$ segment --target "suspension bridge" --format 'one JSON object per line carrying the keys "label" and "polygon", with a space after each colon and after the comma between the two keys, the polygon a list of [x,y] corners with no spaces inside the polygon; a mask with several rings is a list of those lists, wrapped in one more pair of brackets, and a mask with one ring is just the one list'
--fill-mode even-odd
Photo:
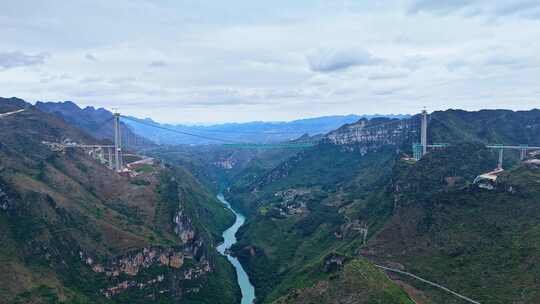
{"label": "suspension bridge", "polygon": [[[326,135],[325,140],[329,140],[335,144],[358,144],[362,146],[389,144],[398,145],[407,141],[412,144],[413,159],[419,162],[430,150],[444,149],[450,145],[446,143],[429,143],[428,134],[428,125],[431,118],[446,124],[424,110],[420,113],[405,119],[393,119],[389,121],[365,120],[346,126],[346,133],[341,130],[331,132]],[[124,156],[128,155],[123,151],[125,146],[127,149],[146,145],[137,141],[143,140],[140,136],[130,139],[121,132],[122,120],[127,120],[153,128],[173,133],[195,137],[216,142],[225,147],[234,148],[261,149],[304,149],[320,144],[322,140],[302,139],[276,143],[261,143],[247,142],[229,139],[221,134],[217,136],[200,134],[201,130],[194,128],[190,130],[184,130],[172,128],[122,115],[117,110],[113,110],[113,133],[114,145],[95,145],[70,142],[55,143],[43,142],[54,150],[61,151],[66,149],[79,148],[90,150],[111,168],[119,172],[124,169]],[[486,148],[498,151],[499,155],[497,166],[495,170],[486,174],[494,176],[503,171],[504,151],[519,151],[520,159],[524,160],[530,151],[540,150],[540,146],[530,146],[526,144],[515,145],[495,144],[487,144]],[[0,114],[0,119],[20,113],[27,109],[21,109],[14,111]],[[205,132],[223,132],[216,130],[205,130]],[[106,126],[109,121],[102,124]]]}
{"label": "suspension bridge", "polygon": [[[430,119],[434,119],[445,125],[447,124],[424,111],[409,118],[378,122],[366,121],[350,125],[348,132],[341,133],[338,131],[330,132],[327,136],[329,140],[336,144],[340,144],[351,143],[351,134],[354,139],[352,142],[363,145],[382,144],[398,144],[404,142],[412,143],[413,158],[418,161],[430,151],[447,148],[450,144],[446,143],[429,143],[428,134],[428,126]],[[196,133],[196,129],[188,131],[180,130],[166,127],[152,123],[142,121],[118,114],[118,122],[120,117],[138,123],[151,127],[175,133],[192,136],[215,141],[226,147],[237,148],[260,149],[300,149],[312,147],[320,143],[320,140],[301,140],[277,143],[251,143],[227,139],[226,137],[217,137],[206,135]],[[524,144],[516,145],[488,144],[485,148],[497,150],[499,154],[499,158],[497,166],[497,170],[503,170],[503,155],[505,150],[512,150],[519,151],[521,160],[525,159],[529,151],[540,150],[540,146],[531,146]],[[345,138],[341,138],[342,134],[346,134]]]}

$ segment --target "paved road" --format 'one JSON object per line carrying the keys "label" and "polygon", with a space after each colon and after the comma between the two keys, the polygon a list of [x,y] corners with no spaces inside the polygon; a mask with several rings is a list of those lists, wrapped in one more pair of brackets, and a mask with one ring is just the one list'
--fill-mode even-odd
{"label": "paved road", "polygon": [[462,295],[447,288],[443,286],[433,282],[427,280],[410,273],[406,272],[396,269],[385,267],[386,266],[374,265],[377,267],[383,269],[387,271],[393,272],[405,275],[416,279],[433,286],[439,288],[456,296],[464,300],[474,304],[480,304],[480,303],[467,297]]}
{"label": "paved road", "polygon": [[1,113],[0,116],[0,118],[2,118],[18,113],[25,111],[25,109],[21,109],[19,110],[5,113]]}

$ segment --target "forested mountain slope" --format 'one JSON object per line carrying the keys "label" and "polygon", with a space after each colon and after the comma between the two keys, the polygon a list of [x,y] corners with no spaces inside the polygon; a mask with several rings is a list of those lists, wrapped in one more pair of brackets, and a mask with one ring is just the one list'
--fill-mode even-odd
{"label": "forested mountain slope", "polygon": [[[532,164],[520,164],[500,175],[491,191],[471,184],[475,172],[495,161],[489,152],[474,147],[451,149],[438,155],[430,155],[414,165],[402,161],[395,169],[395,175],[381,200],[393,205],[392,215],[383,228],[375,232],[365,247],[358,249],[360,254],[377,262],[394,268],[403,269],[457,290],[483,303],[535,303],[540,301],[540,270],[539,266],[540,254],[540,166]],[[463,303],[459,300],[434,290],[429,290],[429,297],[433,303]],[[421,289],[422,283],[411,281],[413,285]],[[475,157],[463,157],[470,153]]]}
{"label": "forested mountain slope", "polygon": [[[233,188],[230,194],[231,200],[244,210],[251,210],[252,219],[240,233],[240,243],[234,248],[247,267],[257,289],[257,295],[265,303],[269,303],[292,291],[291,288],[309,288],[313,285],[330,283],[362,281],[357,275],[364,272],[371,274],[367,281],[376,280],[380,288],[385,285],[379,270],[368,268],[368,264],[360,258],[343,251],[341,247],[360,240],[357,229],[362,224],[348,215],[367,204],[370,191],[384,184],[391,172],[385,165],[395,161],[395,152],[391,149],[382,149],[379,154],[368,154],[363,157],[357,149],[348,149],[334,145],[321,145],[314,149],[307,150],[293,157],[247,188]],[[346,298],[351,297],[359,303],[369,303],[368,289],[360,286],[351,294],[342,296]],[[399,288],[393,289],[386,303],[409,303],[406,297],[402,298]],[[332,286],[329,290],[328,298],[338,295]],[[318,293],[324,292],[327,288],[312,291]],[[380,296],[385,293],[382,289]]]}
{"label": "forested mountain slope", "polygon": [[161,146],[146,150],[147,154],[160,158],[188,169],[195,177],[209,188],[215,191],[221,191],[232,184],[240,185],[244,183],[248,184],[252,180],[278,165],[285,160],[298,153],[301,149],[242,149],[220,145],[212,145],[190,146],[182,145],[180,146]]}
{"label": "forested mountain slope", "polygon": [[27,106],[27,111],[0,118],[0,232],[0,273],[0,303],[238,303],[239,291],[234,279],[234,270],[215,250],[214,246],[219,242],[221,233],[233,220],[232,215],[186,171],[178,167],[164,166],[158,161],[141,169],[136,177],[125,177],[111,171],[84,151],[69,148],[63,152],[53,151],[41,141],[59,142],[67,138],[79,143],[99,143],[99,141],[54,115],[44,113],[18,99],[1,99],[0,113]]}
{"label": "forested mountain slope", "polygon": [[540,109],[535,109],[528,111],[494,110],[471,111],[457,110],[438,111],[431,113],[429,122],[428,135],[432,143],[441,142],[447,142],[451,143],[464,142],[471,142],[511,144],[526,144],[540,146]]}
{"label": "forested mountain slope", "polygon": [[[233,203],[253,216],[240,234],[240,241],[234,250],[246,265],[262,303],[312,303],[338,303],[341,298],[370,303],[371,295],[366,295],[361,283],[356,289],[338,288],[362,275],[351,270],[347,263],[358,263],[367,267],[371,264],[364,259],[414,273],[458,291],[482,303],[533,303],[538,300],[538,270],[532,266],[539,257],[535,232],[538,228],[537,199],[539,170],[536,166],[520,164],[516,153],[507,153],[505,167],[515,167],[501,176],[494,191],[481,189],[471,183],[477,175],[492,170],[497,165],[497,153],[486,148],[484,143],[533,144],[540,142],[540,111],[490,111],[470,112],[452,110],[434,113],[430,119],[429,141],[450,142],[450,147],[432,151],[418,163],[409,158],[412,138],[395,136],[397,130],[389,129],[377,134],[389,134],[393,138],[381,139],[381,143],[355,136],[360,133],[354,128],[345,127],[333,132],[353,132],[339,137],[352,140],[336,143],[329,139],[316,147],[304,151],[248,182],[233,186],[228,195]],[[391,274],[392,279],[419,303],[461,303],[454,296],[419,282]],[[387,286],[377,269],[362,268],[361,273],[373,273],[376,286]],[[400,298],[397,292],[392,300],[379,300],[385,304]],[[513,218],[504,222],[510,214]]]}

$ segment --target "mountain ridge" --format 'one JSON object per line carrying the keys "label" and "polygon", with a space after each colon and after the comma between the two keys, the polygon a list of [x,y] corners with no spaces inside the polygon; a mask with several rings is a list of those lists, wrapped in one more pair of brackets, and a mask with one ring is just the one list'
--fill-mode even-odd
{"label": "mountain ridge", "polygon": [[[113,113],[103,108],[96,108],[89,106],[82,108],[72,101],[56,102],[49,102],[37,101],[35,107],[42,111],[56,115],[60,117],[70,124],[84,130],[93,136],[98,139],[106,139],[110,141],[114,141],[114,130]],[[128,145],[133,148],[154,145],[151,141],[139,135],[134,133],[132,129],[125,123],[121,122],[121,132],[124,146]]]}

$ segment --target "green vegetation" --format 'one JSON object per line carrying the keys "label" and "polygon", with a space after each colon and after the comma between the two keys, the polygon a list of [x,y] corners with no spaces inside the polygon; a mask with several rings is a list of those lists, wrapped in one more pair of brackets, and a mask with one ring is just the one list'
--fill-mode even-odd
{"label": "green vegetation", "polygon": [[338,272],[322,273],[316,269],[306,270],[305,274],[299,277],[298,280],[292,283],[294,291],[274,302],[277,304],[340,303],[346,300],[351,303],[366,304],[413,304],[414,302],[408,297],[406,293],[381,272],[363,258],[355,258],[345,263]]}
{"label": "green vegetation", "polygon": [[[280,303],[334,303],[332,299],[314,295],[313,287],[323,283],[320,295],[343,283],[317,275],[307,270],[320,268],[320,260],[334,252],[357,258],[364,255],[380,263],[388,263],[447,286],[483,303],[538,303],[537,280],[538,240],[537,199],[540,188],[537,168],[519,166],[516,153],[506,153],[505,168],[516,167],[499,177],[495,191],[482,190],[471,183],[477,175],[493,170],[497,163],[497,152],[484,148],[486,142],[539,144],[540,111],[522,112],[499,111],[472,113],[460,111],[435,112],[430,123],[431,140],[452,143],[450,147],[430,153],[420,161],[401,160],[394,147],[377,146],[377,153],[370,152],[363,156],[355,145],[335,146],[323,144],[306,150],[276,166],[234,185],[227,194],[229,201],[251,215],[247,225],[241,229],[239,242],[233,249],[247,269],[261,303],[271,303],[279,299]],[[400,278],[408,287],[407,291],[419,301],[427,303],[460,303],[458,299],[444,292],[409,278]],[[386,303],[383,294],[368,298],[374,303]],[[360,229],[368,228],[368,243],[364,244]],[[248,166],[239,175],[251,173]],[[506,125],[492,122],[507,121]],[[338,270],[338,277],[345,271]]]}
{"label": "green vegetation", "polygon": [[[240,295],[232,266],[216,252],[215,246],[220,240],[221,232],[233,222],[233,215],[188,173],[184,169],[176,167],[143,166],[135,179],[119,176],[94,160],[83,151],[71,149],[65,153],[53,152],[41,140],[60,141],[65,137],[78,142],[99,142],[81,131],[68,125],[62,120],[31,108],[21,119],[0,121],[0,188],[2,192],[0,215],[0,272],[8,275],[0,276],[0,303],[45,303],[81,304],[146,303],[151,298],[157,303],[211,303],[230,304],[237,303]],[[106,271],[119,268],[115,262],[122,258],[134,259],[145,247],[159,250],[185,253],[184,263],[181,268],[161,265],[157,260],[147,267],[140,267],[132,277],[123,271],[116,276],[94,271],[92,267],[104,267]],[[181,229],[193,229],[193,237],[183,241],[174,231],[174,215],[181,210],[188,224]],[[162,280],[144,286],[128,288],[108,299],[104,296],[104,291],[125,281],[135,285],[153,280],[162,275]],[[190,278],[186,274],[190,271],[201,273]],[[10,124],[10,128],[5,127],[4,122]]]}
{"label": "green vegetation", "polygon": [[[300,151],[281,150],[241,150],[219,147],[158,147],[153,153],[173,164],[162,167],[147,165],[139,167],[137,178],[119,177],[78,150],[56,153],[40,143],[43,139],[59,141],[67,137],[80,142],[95,142],[92,138],[54,116],[30,109],[23,119],[0,121],[0,189],[8,195],[7,203],[0,212],[0,271],[14,276],[0,276],[0,298],[12,303],[111,303],[190,303],[237,304],[240,296],[233,267],[214,250],[223,230],[233,223],[233,216],[208,190],[223,191],[233,205],[249,216],[247,224],[239,231],[239,241],[232,249],[246,268],[255,287],[259,303],[367,303],[396,303],[457,304],[461,301],[444,292],[407,277],[389,276],[373,265],[372,261],[403,269],[446,286],[483,303],[539,303],[540,228],[539,223],[540,167],[519,164],[516,153],[508,153],[504,166],[509,169],[499,176],[492,190],[482,189],[471,183],[475,176],[493,169],[497,161],[497,153],[484,148],[485,143],[540,144],[540,112],[483,111],[474,113],[455,110],[434,113],[430,122],[430,141],[452,143],[450,147],[432,152],[418,162],[401,159],[409,144],[371,145],[368,152],[357,145],[333,145],[326,143]],[[158,264],[139,270],[135,277],[122,273],[115,277],[93,271],[88,264],[109,266],[122,257],[133,257],[144,248],[158,248],[186,252],[184,263],[179,269]],[[102,292],[124,281],[145,282],[164,275],[163,281],[140,288],[129,288],[108,300]],[[191,279],[184,279],[188,270],[199,271],[207,265],[211,271]],[[183,240],[175,233],[176,215],[185,234]]]}
{"label": "green vegetation", "polygon": [[[413,199],[414,192],[403,195],[408,198],[410,206],[401,210],[376,237],[370,246],[386,259],[405,265],[410,271],[449,287],[473,298],[482,303],[536,303],[540,298],[537,280],[540,270],[538,266],[540,247],[538,200],[540,193],[540,168],[518,166],[500,177],[494,190],[488,191],[469,185],[436,193],[421,199]],[[433,303],[461,303],[445,294],[433,289],[431,293]],[[412,281],[413,285],[420,289],[425,287],[420,283]],[[400,250],[399,243],[407,244],[407,250]],[[401,231],[398,243],[393,231]],[[427,174],[420,171],[416,174]]]}
{"label": "green vegetation", "polygon": [[155,169],[152,165],[146,164],[136,168],[135,171],[135,172],[140,173],[149,173],[154,171]]}
{"label": "green vegetation", "polygon": [[[351,231],[348,235],[340,237],[344,226],[350,222],[349,214],[357,208],[365,207],[373,190],[387,181],[392,170],[386,166],[394,162],[396,157],[392,149],[382,149],[379,154],[368,154],[364,156],[356,150],[330,145],[323,145],[304,151],[269,172],[267,176],[256,181],[250,186],[232,189],[230,193],[231,201],[245,209],[251,208],[264,211],[253,215],[252,219],[239,231],[240,241],[233,249],[246,267],[257,289],[257,297],[267,304],[290,292],[294,282],[301,281],[307,265],[318,265],[325,256],[352,244],[358,244],[356,240],[357,232]],[[256,187],[257,193],[251,190]]]}

